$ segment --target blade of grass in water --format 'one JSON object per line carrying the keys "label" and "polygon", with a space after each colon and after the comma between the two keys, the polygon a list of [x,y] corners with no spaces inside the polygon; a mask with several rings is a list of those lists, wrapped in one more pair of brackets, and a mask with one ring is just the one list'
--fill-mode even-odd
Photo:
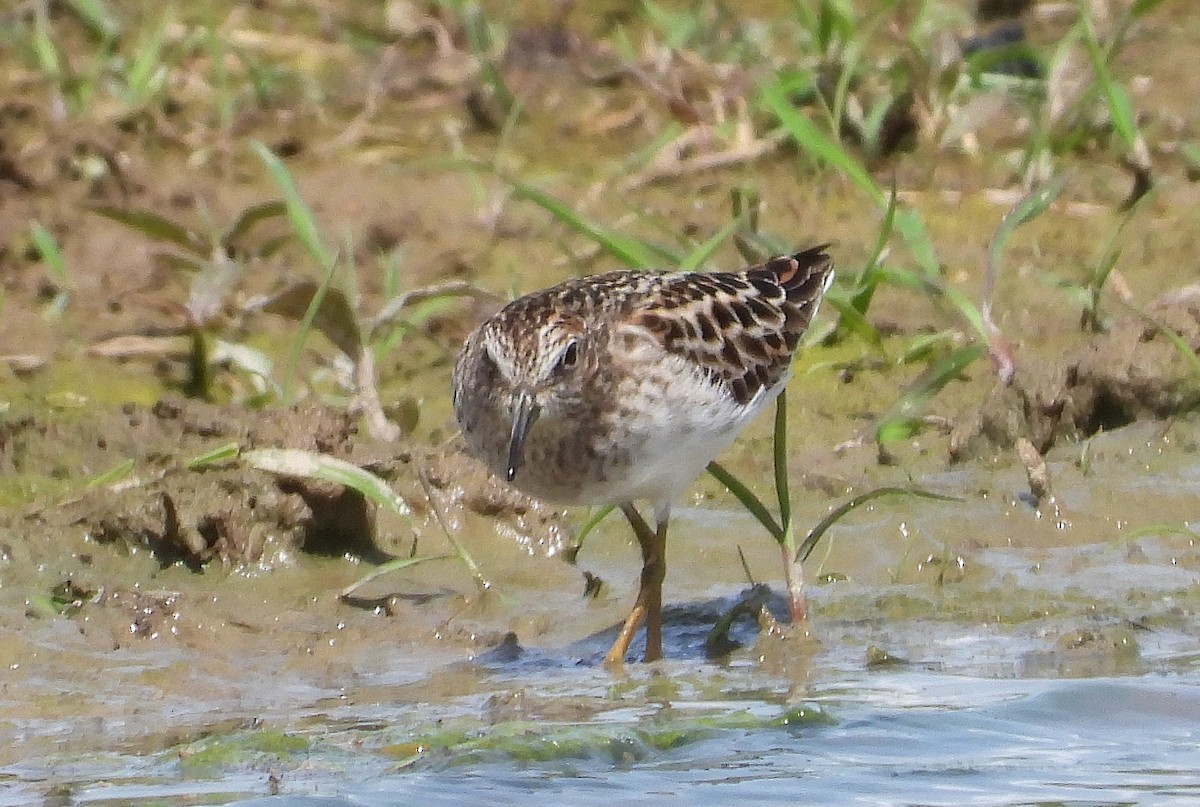
{"label": "blade of grass in water", "polygon": [[343,589],[339,595],[340,600],[351,597],[357,589],[369,582],[387,574],[427,562],[455,558],[453,554],[445,554],[432,556],[420,556],[394,559],[381,564]]}
{"label": "blade of grass in water", "polygon": [[882,487],[864,493],[837,507],[811,529],[805,539],[796,550],[795,559],[800,562],[806,561],[826,532],[848,513],[876,499],[887,496],[898,495],[910,496],[941,501],[958,502],[963,501],[958,498],[916,488],[890,487]]}
{"label": "blade of grass in water", "polygon": [[427,475],[423,472],[418,475],[418,479],[424,491],[435,519],[458,557],[463,563],[472,577],[481,593],[492,589],[492,584],[486,577],[481,568],[469,553],[464,544],[459,540],[443,518],[440,508],[434,499]]}
{"label": "blade of grass in water", "polygon": [[581,545],[585,538],[610,514],[616,509],[616,505],[607,505],[602,507],[589,517],[589,518],[579,529],[576,539],[576,544]]}
{"label": "blade of grass in water", "polygon": [[776,398],[773,437],[773,455],[774,479],[779,507],[780,521],[788,534],[790,534],[791,514],[790,488],[787,461],[787,391],[785,387]]}
{"label": "blade of grass in water", "polygon": [[785,530],[776,520],[764,503],[735,476],[717,462],[713,461],[708,464],[707,469],[710,474],[723,484],[754,517],[762,524],[777,542],[783,544],[786,539]]}

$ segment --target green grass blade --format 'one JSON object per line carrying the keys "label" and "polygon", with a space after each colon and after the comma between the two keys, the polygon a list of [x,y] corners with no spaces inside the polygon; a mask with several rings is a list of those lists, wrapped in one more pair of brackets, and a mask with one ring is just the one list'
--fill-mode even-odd
{"label": "green grass blade", "polygon": [[917,264],[928,278],[941,277],[941,266],[932,239],[929,235],[922,218],[915,210],[904,208],[895,212],[894,223],[895,229],[904,240]]}
{"label": "green grass blade", "polygon": [[1195,538],[1195,534],[1185,523],[1176,524],[1170,523],[1158,523],[1126,531],[1109,541],[1109,545],[1122,546],[1142,538],[1165,536],[1176,536],[1192,542]]}
{"label": "green grass blade", "polygon": [[897,196],[894,181],[877,238],[871,254],[855,282],[852,285],[854,289],[850,301],[856,311],[865,316],[879,282],[879,270],[884,252],[894,230],[897,207]]}
{"label": "green grass blade", "polygon": [[237,442],[230,442],[192,458],[185,463],[185,467],[189,470],[194,470],[238,458],[241,449]]}
{"label": "green grass blade", "polygon": [[936,287],[941,294],[972,328],[979,335],[986,341],[990,338],[982,312],[967,295],[954,286],[939,282]]}
{"label": "green grass blade", "polygon": [[790,528],[792,515],[790,495],[789,476],[787,462],[787,391],[785,387],[776,398],[773,434],[773,454],[774,480],[779,507],[780,521],[785,529],[785,538],[792,533]]}
{"label": "green grass blade", "polygon": [[77,20],[86,28],[93,39],[100,41],[109,41],[117,38],[121,32],[120,24],[105,3],[100,0],[66,0],[65,6],[73,12]]}
{"label": "green grass blade", "polygon": [[315,321],[322,308],[326,296],[333,284],[337,269],[337,263],[331,263],[311,299],[293,339],[289,352],[282,385],[281,398],[286,405],[292,402],[292,390],[295,383],[301,352],[309,334],[313,329]]}
{"label": "green grass blade", "polygon": [[911,437],[918,431],[918,417],[933,396],[961,373],[971,364],[987,353],[986,344],[973,343],[954,350],[930,367],[911,383],[885,414],[880,418],[875,437],[876,441],[881,444]]}
{"label": "green grass blade", "polygon": [[945,300],[950,304],[976,333],[987,342],[989,337],[980,310],[962,291],[948,284],[939,276],[932,277],[902,269],[884,266],[878,270],[882,282],[887,282],[897,286]]}
{"label": "green grass blade", "polygon": [[285,165],[266,145],[258,141],[252,141],[251,147],[266,166],[283,195],[290,223],[301,243],[313,258],[324,273],[330,274],[335,263],[333,254],[325,245],[311,209],[303,199],[300,194],[294,178]]}
{"label": "green grass blade", "polygon": [[133,60],[129,65],[125,78],[124,100],[131,105],[140,106],[149,101],[165,82],[167,70],[163,63],[163,48],[167,23],[165,19],[157,25],[145,30],[138,39]]}
{"label": "green grass blade", "polygon": [[1176,330],[1148,312],[1130,304],[1122,301],[1123,306],[1147,323],[1153,326],[1166,338],[1170,341],[1186,364],[1190,366],[1194,375],[1200,380],[1200,358],[1190,345]]}
{"label": "green grass blade", "polygon": [[133,458],[127,458],[108,469],[87,479],[83,486],[85,490],[90,490],[98,487],[110,485],[127,476],[134,470],[135,463]]}
{"label": "green grass blade", "polygon": [[93,204],[84,206],[87,210],[132,229],[155,241],[170,243],[204,259],[209,258],[210,246],[200,235],[153,212],[146,210],[120,208],[104,204]]}
{"label": "green grass blade", "polygon": [[517,180],[508,180],[516,196],[532,202],[547,211],[559,221],[579,233],[589,238],[604,250],[627,266],[633,268],[647,269],[665,263],[675,264],[677,257],[674,253],[612,231],[586,218],[566,203],[538,188]]}
{"label": "green grass blade", "polygon": [[827,294],[825,298],[826,303],[835,309],[840,315],[839,327],[857,335],[881,353],[885,351],[881,335],[856,306],[852,300],[841,295]]}
{"label": "green grass blade", "polygon": [[776,117],[799,147],[821,162],[826,164],[840,172],[881,207],[887,206],[887,199],[862,164],[814,124],[791,104],[781,84],[775,81],[763,87],[759,95],[760,103]]}
{"label": "green grass blade", "polygon": [[30,237],[37,252],[46,269],[50,279],[58,289],[54,297],[42,310],[42,317],[48,320],[60,318],[70,302],[71,286],[64,257],[53,235],[39,222],[33,220],[30,224]]}
{"label": "green grass blade", "polygon": [[1106,284],[1113,270],[1123,251],[1124,243],[1121,238],[1126,228],[1140,209],[1146,204],[1147,200],[1152,198],[1155,192],[1151,190],[1123,213],[1117,225],[1110,233],[1105,243],[1101,256],[1093,270],[1088,284],[1095,299]]}
{"label": "green grass blade", "polygon": [[257,224],[268,219],[287,215],[288,211],[287,204],[282,200],[274,200],[253,205],[243,210],[234,223],[226,233],[222,240],[223,244],[228,245],[232,244],[248,233]]}
{"label": "green grass blade", "polygon": [[806,561],[825,533],[843,517],[854,510],[876,499],[888,496],[899,495],[951,502],[961,502],[962,499],[916,488],[894,487],[882,487],[864,493],[837,507],[810,530],[805,539],[797,549],[795,557],[800,563]]}
{"label": "green grass blade", "polygon": [[1183,158],[1187,169],[1189,178],[1193,178],[1196,174],[1200,173],[1200,145],[1192,142],[1185,142],[1180,144],[1179,148],[1180,154]]}
{"label": "green grass blade", "polygon": [[326,295],[333,282],[338,266],[333,254],[325,245],[311,209],[301,196],[293,177],[281,160],[266,146],[258,141],[252,141],[251,147],[265,164],[283,195],[289,221],[296,236],[322,271],[323,277],[309,304],[290,350],[282,387],[282,396],[285,403],[289,403],[301,352]]}
{"label": "green grass blade", "polygon": [[1148,13],[1161,4],[1165,0],[1135,0],[1129,12],[1132,17],[1136,18]]}
{"label": "green grass blade", "polygon": [[434,517],[448,541],[455,551],[456,555],[465,566],[475,582],[480,592],[485,592],[491,589],[492,585],[483,572],[482,568],[477,564],[464,545],[457,537],[454,532],[446,522],[434,498],[430,484],[426,474],[421,472],[418,477]]}
{"label": "green grass blade", "polygon": [[587,519],[578,531],[575,540],[572,544],[571,549],[573,553],[577,554],[583,543],[590,533],[596,529],[600,523],[612,513],[616,509],[616,505],[607,505],[600,508]]}
{"label": "green grass blade", "polygon": [[941,331],[930,334],[922,334],[913,338],[905,345],[903,354],[897,359],[897,365],[910,364],[927,359],[939,346],[945,345],[947,349],[952,348],[955,342],[961,337],[957,330],[951,331]]}
{"label": "green grass blade", "polygon": [[776,541],[782,544],[786,538],[785,530],[775,519],[763,502],[738,479],[721,465],[714,461],[708,464],[707,471],[724,485],[755,518],[763,525]]}
{"label": "green grass blade", "polygon": [[30,223],[30,235],[34,245],[38,252],[40,258],[45,264],[50,274],[51,278],[57,285],[65,287],[69,281],[65,261],[59,248],[52,234],[39,222],[34,221]]}
{"label": "green grass blade", "polygon": [[58,49],[49,33],[49,24],[45,13],[38,13],[36,17],[36,22],[31,43],[33,53],[39,69],[50,82],[57,82],[63,75],[62,61]]}
{"label": "green grass blade", "polygon": [[744,221],[740,218],[734,218],[719,231],[707,240],[698,246],[681,261],[677,267],[681,271],[694,271],[703,267],[717,250],[742,227]]}
{"label": "green grass blade", "polygon": [[1110,118],[1127,152],[1136,144],[1137,130],[1132,105],[1127,92],[1123,86],[1115,82],[1108,67],[1107,60],[1099,45],[1092,22],[1089,9],[1081,1],[1080,8],[1083,18],[1084,43],[1093,67],[1094,73],[1106,100]]}
{"label": "green grass blade", "polygon": [[340,289],[330,288],[328,283],[320,284],[307,280],[301,280],[268,300],[262,307],[263,312],[280,316],[303,324],[303,328],[314,327],[352,361],[357,361],[365,340],[356,313],[346,296]]}
{"label": "green grass blade", "polygon": [[910,291],[925,294],[932,292],[940,293],[940,287],[936,281],[931,281],[928,277],[906,269],[901,269],[886,265],[882,265],[878,270],[882,281]]}
{"label": "green grass blade", "polygon": [[994,275],[1000,264],[1000,259],[1008,239],[1018,227],[1042,214],[1060,196],[1067,186],[1072,176],[1068,172],[1052,178],[1029,192],[1003,217],[993,237],[988,254],[989,266],[994,268],[987,273],[983,295],[985,299],[990,298],[995,279]]}
{"label": "green grass blade", "polygon": [[288,476],[332,482],[357,491],[368,501],[378,506],[387,508],[401,515],[408,516],[412,511],[407,503],[385,480],[362,468],[344,460],[314,452],[294,449],[254,449],[242,453],[241,458],[249,466],[271,473]]}
{"label": "green grass blade", "polygon": [[580,527],[576,541],[580,542],[592,531],[610,514],[616,509],[616,505],[606,505],[598,510]]}
{"label": "green grass blade", "polygon": [[382,576],[397,571],[432,561],[453,559],[457,556],[450,554],[409,557],[395,559],[381,564],[343,589],[339,595],[339,599],[345,599],[352,596],[356,590],[365,584]]}
{"label": "green grass blade", "polygon": [[[859,66],[863,59],[870,36],[868,31],[860,29],[850,39],[846,40],[839,56],[838,76],[829,110],[831,123],[830,130],[839,133],[845,123],[845,107],[852,87],[856,79],[860,77]],[[874,28],[875,24],[867,24],[861,28]]]}
{"label": "green grass blade", "polygon": [[491,55],[491,42],[483,12],[478,3],[470,2],[463,6],[462,20],[468,46],[479,64],[480,76],[485,84],[492,89],[494,99],[506,115],[513,109],[516,102],[512,92],[508,89],[501,73]]}

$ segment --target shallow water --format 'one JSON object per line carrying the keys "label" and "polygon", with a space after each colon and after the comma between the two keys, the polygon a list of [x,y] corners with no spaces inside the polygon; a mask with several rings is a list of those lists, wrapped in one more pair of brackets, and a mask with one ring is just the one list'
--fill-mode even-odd
{"label": "shallow water", "polygon": [[[594,761],[520,766],[494,764],[400,776],[384,776],[369,784],[347,787],[329,804],[378,805],[461,803],[527,804],[532,797],[577,804],[634,803],[715,805],[748,800],[756,803],[1005,805],[1056,802],[1096,804],[1194,804],[1200,797],[1200,761],[1197,754],[1197,720],[1200,716],[1200,678],[1192,674],[1130,681],[1121,679],[1004,681],[917,673],[887,674],[840,682],[837,693],[813,692],[835,722],[831,726],[798,730],[732,732],[629,765],[611,765]],[[304,804],[303,800],[284,797],[246,802],[257,804]]]}
{"label": "shallow water", "polygon": [[[235,802],[258,805],[528,804],[533,797],[574,804],[653,803],[712,805],[751,800],[756,803],[987,805],[1048,804],[1194,804],[1200,797],[1200,754],[1196,753],[1200,718],[1200,667],[1194,661],[1179,671],[1128,678],[1000,680],[911,670],[860,675],[811,689],[807,698],[830,722],[795,728],[729,729],[674,749],[617,758],[616,743],[589,756],[533,762],[489,761],[460,765],[445,762],[414,771],[398,770],[371,752],[354,750],[354,740],[371,734],[362,726],[328,726],[314,734],[309,752],[282,765],[282,795]],[[4,773],[21,781],[0,803],[25,804],[37,797],[38,779],[83,781],[63,804],[222,803],[238,794],[264,792],[268,772],[253,764],[211,780],[181,777],[168,756],[151,762],[112,757],[73,764],[13,767]],[[677,709],[770,710],[766,703],[735,700],[672,704]],[[636,711],[607,720],[609,731],[633,728],[648,717]]]}
{"label": "shallow water", "polygon": [[[94,629],[79,618],[25,621],[0,635],[8,675],[0,684],[0,730],[8,746],[0,760],[0,805],[278,804],[282,805],[525,804],[539,797],[558,803],[1027,805],[1200,804],[1200,560],[1193,517],[1200,467],[1195,426],[1148,424],[1095,439],[1092,465],[1077,466],[1073,447],[1051,458],[1059,501],[1038,511],[1023,500],[1020,469],[967,466],[922,474],[922,485],[959,494],[965,501],[884,500],[839,524],[807,565],[810,578],[836,581],[810,585],[811,636],[771,636],[740,622],[732,637],[743,645],[721,662],[703,659],[704,634],[745,589],[731,538],[741,544],[756,579],[778,580],[778,552],[745,516],[708,501],[678,510],[667,591],[667,662],[612,673],[598,666],[633,582],[633,550],[616,520],[586,545],[580,564],[608,579],[611,593],[594,602],[578,598],[573,575],[537,577],[561,562],[528,558],[525,570],[495,581],[502,597],[468,619],[472,632],[516,630],[520,642],[434,642],[424,629],[388,634],[402,619],[340,609],[324,600],[290,614],[280,598],[238,601],[238,591],[281,584],[283,571],[256,581],[208,580],[242,628],[214,630],[211,640],[136,643],[116,652],[80,638]],[[300,567],[298,589],[337,588],[338,560]],[[810,495],[798,504],[807,523],[818,519],[829,501]],[[438,599],[408,617],[447,607]]]}

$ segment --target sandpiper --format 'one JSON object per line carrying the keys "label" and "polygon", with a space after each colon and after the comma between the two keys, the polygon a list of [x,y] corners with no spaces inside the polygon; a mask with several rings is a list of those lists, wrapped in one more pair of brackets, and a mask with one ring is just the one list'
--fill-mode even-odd
{"label": "sandpiper", "polygon": [[[833,261],[822,245],[736,272],[663,273],[619,271],[571,280],[517,299],[475,329],[467,339],[453,371],[453,406],[469,452],[502,478],[532,496],[566,504],[618,505],[626,515],[641,547],[643,566],[636,602],[605,659],[611,665],[623,663],[635,633],[646,623],[645,661],[659,660],[662,654],[661,612],[667,530],[671,505],[787,383],[792,357],[833,277]],[[654,530],[634,507],[635,500],[649,500],[655,512]]]}

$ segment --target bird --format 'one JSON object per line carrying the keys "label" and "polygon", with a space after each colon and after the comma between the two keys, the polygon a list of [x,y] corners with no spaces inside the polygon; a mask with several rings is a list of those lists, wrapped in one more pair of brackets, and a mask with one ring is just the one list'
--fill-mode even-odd
{"label": "bird", "polygon": [[[569,505],[617,505],[625,515],[641,548],[642,567],[636,600],[606,656],[606,665],[623,665],[637,631],[645,624],[644,662],[662,659],[662,587],[666,572],[666,540],[672,505],[715,457],[781,392],[789,378],[792,359],[835,275],[827,244],[771,259],[740,271],[664,272],[621,270],[572,279],[513,300],[467,335],[450,380],[454,412],[468,453],[484,463],[493,474],[534,498]],[[649,502],[656,522],[652,529],[634,502]]]}

